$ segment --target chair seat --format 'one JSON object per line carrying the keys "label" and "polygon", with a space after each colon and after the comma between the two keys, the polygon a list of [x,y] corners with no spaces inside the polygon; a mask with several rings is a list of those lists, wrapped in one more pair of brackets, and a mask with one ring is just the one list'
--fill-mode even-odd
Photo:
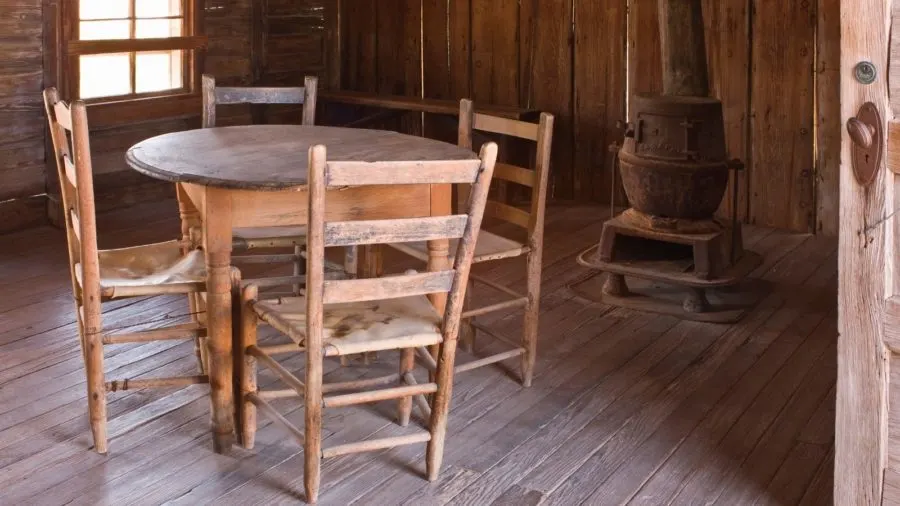
{"label": "chair seat", "polygon": [[[489,232],[482,230],[478,236],[474,255],[473,263],[516,257],[528,252],[528,248],[523,244]],[[397,243],[390,246],[423,261],[428,261],[428,255],[427,242],[414,242],[412,243]],[[450,243],[451,259],[456,250],[459,243],[459,239],[451,239]]]}
{"label": "chair seat", "polygon": [[[110,298],[127,296],[150,295],[161,293],[185,293],[201,291],[206,279],[205,259],[202,250],[193,250],[184,255],[181,241],[165,242],[118,249],[99,250],[101,296]],[[83,277],[81,264],[76,264],[75,271],[77,280],[81,285]]]}
{"label": "chair seat", "polygon": [[288,245],[303,245],[306,241],[307,227],[303,225],[299,226],[271,227],[238,228],[233,230],[233,240],[235,247],[240,248],[281,247]]}
{"label": "chair seat", "polygon": [[[325,306],[323,322],[325,356],[345,355],[375,351],[430,346],[442,342],[441,317],[426,296],[409,297],[352,303],[330,304]],[[305,346],[306,322],[306,298],[302,296],[257,302],[252,306],[260,318],[292,338],[301,346]]]}

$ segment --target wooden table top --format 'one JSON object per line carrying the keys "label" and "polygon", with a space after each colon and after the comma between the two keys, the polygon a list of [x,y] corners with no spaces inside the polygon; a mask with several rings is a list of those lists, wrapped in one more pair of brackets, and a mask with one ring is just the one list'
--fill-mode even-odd
{"label": "wooden table top", "polygon": [[202,129],[169,133],[145,140],[131,147],[126,154],[126,161],[132,169],[154,178],[174,182],[190,183],[234,189],[275,190],[307,185],[308,148],[314,144],[326,145],[328,160],[373,162],[384,161],[443,160],[477,159],[477,155],[472,151],[444,142],[386,131],[316,126],[284,125],[254,125]]}

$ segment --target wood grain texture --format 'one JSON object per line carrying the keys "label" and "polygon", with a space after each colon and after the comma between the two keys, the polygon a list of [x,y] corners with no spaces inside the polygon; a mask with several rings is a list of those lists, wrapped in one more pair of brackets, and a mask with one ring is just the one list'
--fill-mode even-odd
{"label": "wood grain texture", "polygon": [[519,24],[519,0],[471,0],[471,45],[472,89],[469,97],[477,103],[508,105],[518,105],[520,47],[519,42],[520,30],[530,28]]}
{"label": "wood grain texture", "polygon": [[573,141],[572,50],[572,15],[571,2],[564,0],[543,0],[535,3],[534,17],[532,21],[535,25],[534,34],[534,55],[531,79],[533,83],[529,104],[540,110],[553,114],[556,118],[553,156],[550,168],[551,196],[558,199],[569,199],[575,196],[574,179],[572,169],[573,152],[572,145]]}
{"label": "wood grain texture", "polygon": [[[110,405],[113,452],[105,458],[84,450],[84,380],[78,343],[72,340],[74,312],[52,312],[69,298],[63,238],[50,228],[15,233],[1,267],[8,280],[32,280],[16,298],[0,297],[0,310],[8,318],[0,337],[6,358],[0,376],[5,385],[0,420],[4,496],[7,500],[42,503],[123,501],[177,504],[284,502],[302,500],[302,452],[263,416],[260,421],[256,450],[224,458],[209,451],[206,390],[196,387],[171,392],[117,393]],[[584,250],[601,230],[604,208],[552,206],[548,209],[539,357],[535,381],[540,388],[525,389],[494,367],[457,375],[448,431],[444,473],[435,484],[422,480],[422,446],[408,446],[324,463],[321,504],[489,504],[497,499],[537,496],[527,484],[518,484],[524,473],[573,433],[570,425],[608,415],[597,408],[611,398],[601,385],[632,384],[633,374],[657,356],[661,370],[677,363],[671,319],[584,305],[565,288],[583,272],[572,268],[572,252]],[[795,399],[778,384],[762,389],[789,358],[787,370],[811,352],[797,336],[810,326],[805,306],[814,295],[832,304],[834,289],[800,281],[808,263],[821,262],[809,254],[823,245],[794,249],[809,238],[762,230],[763,244],[752,241],[759,228],[747,227],[749,247],[766,252],[767,268],[779,280],[770,296],[738,327],[716,339],[721,342],[750,340],[707,380],[695,384],[661,431],[643,433],[647,444],[638,448],[598,491],[614,493],[645,482],[673,445],[680,444],[664,468],[712,469],[709,437],[721,437],[729,428],[727,417],[744,415],[748,422],[758,417],[751,405],[759,393],[785,400],[783,412],[792,413]],[[111,247],[160,240],[180,230],[172,201],[98,216]],[[137,361],[122,371],[127,376],[187,375],[195,369],[190,346],[169,342],[127,345],[111,349],[110,366]],[[393,402],[368,408],[325,411],[326,446],[368,437],[389,437],[403,434],[393,419]],[[182,297],[108,308],[103,318],[117,328],[135,323],[152,329],[153,321],[183,317],[187,307]],[[801,505],[831,504],[831,458],[818,462],[797,460],[796,475],[815,472]],[[366,370],[374,376],[396,372],[395,355],[381,354],[369,367],[339,367],[337,361],[326,361],[325,382],[358,380]],[[493,280],[525,290],[525,273],[521,266],[496,264],[475,269]],[[513,336],[521,329],[521,318],[486,314],[480,322],[494,331]],[[642,410],[666,401],[666,395],[623,398],[617,410]],[[303,405],[287,399],[272,401],[290,420],[301,421]],[[736,373],[736,390],[719,400],[712,385],[730,379]],[[290,371],[303,371],[305,356],[297,353],[278,359]],[[386,272],[413,266],[397,256],[386,255]],[[701,423],[683,442],[681,428],[684,419]],[[261,346],[281,342],[261,327]],[[714,453],[729,463],[743,459],[744,454]],[[644,504],[666,504],[675,494],[666,493]],[[834,258],[817,278],[835,276]],[[259,388],[272,388],[272,376],[260,374]],[[24,388],[44,400],[15,398]],[[639,353],[659,340],[658,354]],[[719,326],[703,326],[689,341]],[[589,493],[598,483],[591,480],[581,483]],[[755,484],[764,504],[765,484]],[[691,496],[687,502],[705,502],[706,496]],[[25,303],[36,303],[30,310],[14,310]],[[728,505],[728,488],[719,499]],[[485,291],[485,303],[497,299]],[[833,330],[821,339],[836,339]],[[833,329],[834,309],[827,316]],[[669,482],[677,489],[684,479]],[[15,404],[30,408],[10,410]]]}
{"label": "wood grain texture", "polygon": [[[724,118],[726,147],[729,158],[743,161],[746,167],[751,167],[749,146],[750,56],[750,3],[746,0],[704,0],[703,7],[707,53],[708,57],[711,95],[722,101]],[[748,169],[737,173],[731,172],[728,190],[719,209],[719,216],[731,218],[733,208],[737,207],[737,217],[744,222],[748,218],[749,191]],[[733,188],[735,184],[739,185],[737,202],[733,202]],[[764,12],[757,15],[768,15]]]}
{"label": "wood grain texture", "polygon": [[[816,184],[816,232],[836,237],[839,232],[840,215],[839,206],[839,177],[841,154],[840,147],[842,131],[840,96],[840,0],[818,0],[817,46],[815,67],[817,116],[816,121],[816,145],[817,149]],[[892,49],[892,54],[900,54],[900,48]]]}
{"label": "wood grain texture", "polygon": [[150,139],[133,146],[125,156],[132,168],[153,177],[169,181],[216,185],[236,189],[280,189],[305,185],[307,181],[306,151],[314,144],[328,145],[333,160],[365,162],[438,159],[457,160],[471,160],[476,158],[475,153],[442,142],[384,131],[286,125],[259,125],[205,129],[174,133]]}
{"label": "wood grain texture", "polygon": [[[882,499],[886,452],[887,376],[883,338],[884,298],[893,291],[893,281],[890,277],[896,252],[887,238],[893,236],[886,230],[894,225],[890,219],[883,219],[892,211],[894,176],[883,168],[881,174],[869,188],[863,188],[857,183],[851,169],[850,139],[845,135],[842,139],[840,179],[840,205],[838,327],[841,338],[838,342],[838,374],[836,407],[835,468],[834,500],[836,504],[878,504]],[[884,0],[867,0],[853,5],[841,4],[841,76],[850,76],[858,61],[872,59],[880,67],[887,65],[889,54],[888,37],[891,15]],[[891,117],[887,83],[881,79],[867,86],[843,77],[841,81],[841,121],[853,117],[864,102],[873,101],[888,121]]]}
{"label": "wood grain texture", "polygon": [[342,70],[341,74],[342,82],[342,89],[362,91],[377,91],[377,52],[376,3],[363,1],[342,1],[341,6],[342,38]]}
{"label": "wood grain texture", "polygon": [[[574,189],[578,199],[602,202],[610,200],[613,165],[609,145],[621,141],[622,132],[617,127],[617,122],[626,120],[626,49],[627,27],[626,6],[619,0],[575,0],[574,5],[575,21],[574,70]],[[625,203],[624,195],[617,184],[617,202]],[[597,37],[597,26],[603,26],[604,37]]]}
{"label": "wood grain texture", "polygon": [[815,92],[813,81],[816,17],[813,2],[780,3],[776,9],[761,0],[753,0],[755,12],[768,11],[766,16],[755,16],[753,21],[751,125],[752,133],[752,165],[750,171],[750,222],[762,225],[782,227],[798,231],[813,231],[815,211],[815,182],[813,162],[814,122],[813,107]]}
{"label": "wood grain texture", "polygon": [[[377,2],[377,35],[376,39],[377,51],[377,91],[382,94],[422,97],[421,53],[422,49],[421,30],[422,26],[421,9],[421,0],[382,0]],[[420,136],[422,130],[422,119],[420,114],[408,114],[401,118],[400,131]]]}

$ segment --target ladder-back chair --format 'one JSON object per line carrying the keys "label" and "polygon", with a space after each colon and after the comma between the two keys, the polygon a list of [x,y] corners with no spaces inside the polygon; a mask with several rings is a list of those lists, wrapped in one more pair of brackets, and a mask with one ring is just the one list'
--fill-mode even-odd
{"label": "ladder-back chair", "polygon": [[90,422],[96,452],[107,453],[107,394],[115,391],[155,387],[174,387],[208,382],[207,375],[143,379],[124,379],[107,381],[104,370],[104,346],[125,343],[139,343],[161,340],[193,339],[203,373],[202,358],[204,347],[200,340],[207,334],[203,323],[194,313],[192,323],[133,333],[117,333],[104,330],[102,322],[102,303],[114,299],[170,294],[200,295],[205,289],[205,262],[203,254],[189,242],[181,240],[110,250],[98,250],[91,160],[86,109],[83,101],[75,101],[70,106],[61,100],[55,87],[44,90],[44,99],[58,171],[68,248],[70,273],[76,307],[76,318],[86,371]]}
{"label": "ladder-back chair", "polygon": [[[320,479],[320,465],[323,458],[427,441],[427,475],[430,480],[436,479],[441,464],[453,376],[453,364],[464,294],[496,157],[497,145],[491,142],[482,148],[480,160],[370,163],[348,162],[326,162],[325,146],[311,147],[309,154],[309,226],[305,296],[259,301],[257,289],[252,283],[243,289],[239,349],[243,355],[241,378],[241,436],[244,447],[253,448],[257,409],[285,427],[304,447],[305,463],[304,480],[308,502],[316,502]],[[327,189],[336,187],[407,184],[472,184],[471,200],[462,215],[334,222],[325,220]],[[325,248],[456,238],[457,248],[452,269],[423,273],[412,272],[373,279],[327,280],[324,262]],[[342,407],[398,398],[399,424],[408,425],[414,400],[428,423],[427,431],[322,448],[322,409]],[[342,383],[323,384],[323,359],[386,350],[401,350],[399,372],[386,377]],[[274,360],[266,350],[257,344],[257,325],[260,319],[292,339],[296,350],[306,352],[305,380],[299,379]],[[267,400],[297,395],[305,400],[305,428],[300,430],[280,415]],[[433,382],[417,383],[413,375],[416,352],[429,356],[426,347],[439,348]],[[256,379],[257,363],[266,366],[292,388],[280,391],[259,391]],[[449,298],[442,316],[425,295],[447,293]],[[398,386],[373,390],[363,389],[393,384]],[[424,395],[434,394],[431,406],[425,401]]]}
{"label": "ladder-back chair", "polygon": [[[476,328],[513,347],[513,349],[457,365],[457,373],[521,356],[521,380],[526,387],[531,385],[536,360],[544,221],[554,118],[552,114],[542,113],[538,124],[475,113],[472,100],[462,99],[460,106],[458,144],[469,149],[473,147],[473,130],[536,142],[534,170],[503,163],[496,163],[494,178],[531,188],[530,208],[526,211],[503,202],[488,200],[484,217],[509,223],[525,230],[527,238],[522,242],[483,230],[478,237],[473,263],[480,263],[526,256],[526,293],[522,294],[508,287],[476,275],[470,276],[471,286],[467,295],[467,306],[462,315],[464,325],[462,341],[468,350],[473,350]],[[521,342],[517,343],[474,322],[475,316],[524,306],[524,321]],[[497,290],[510,298],[502,302],[481,307],[471,307],[475,283]],[[391,244],[390,246],[423,261],[428,261],[428,252],[425,243]],[[460,201],[467,200],[467,188],[460,187]]]}
{"label": "ladder-back chair", "polygon": [[[202,128],[214,128],[217,123],[217,107],[221,105],[257,104],[302,105],[301,125],[314,125],[315,121],[318,78],[310,76],[305,77],[304,87],[218,87],[214,78],[209,75],[202,75],[203,110],[202,115]],[[233,231],[233,248],[237,255],[232,258],[233,262],[240,265],[253,264],[290,264],[294,266],[294,276],[301,275],[304,265],[303,248],[306,238],[306,228],[302,226],[286,227],[240,228]],[[263,248],[293,248],[293,254],[247,254]],[[270,277],[258,280],[259,286],[275,286],[284,284],[285,278],[281,277]],[[298,291],[301,285],[294,284],[294,294]]]}

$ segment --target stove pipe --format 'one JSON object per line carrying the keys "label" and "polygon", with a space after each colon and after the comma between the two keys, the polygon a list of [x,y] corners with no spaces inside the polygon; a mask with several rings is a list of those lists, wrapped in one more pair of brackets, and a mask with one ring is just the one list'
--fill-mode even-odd
{"label": "stove pipe", "polygon": [[659,25],[662,62],[663,87],[664,95],[704,97],[709,96],[708,76],[702,6],[702,0],[658,0]]}

